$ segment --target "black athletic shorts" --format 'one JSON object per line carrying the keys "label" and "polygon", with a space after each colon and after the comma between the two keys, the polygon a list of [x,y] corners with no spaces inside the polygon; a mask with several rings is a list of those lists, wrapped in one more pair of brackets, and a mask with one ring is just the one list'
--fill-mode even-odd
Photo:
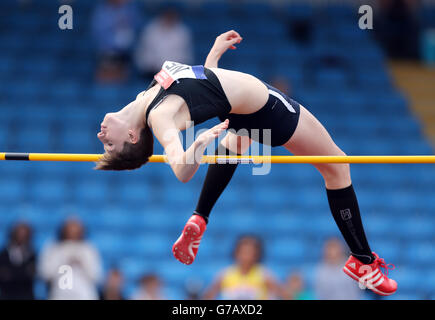
{"label": "black athletic shorts", "polygon": [[225,116],[219,116],[220,121],[224,121],[227,117],[229,120],[229,129],[234,129],[238,135],[245,136],[249,136],[252,140],[275,147],[285,144],[291,137],[296,129],[298,123],[300,112],[300,104],[290,98],[279,90],[265,83],[269,90],[269,98],[266,104],[259,110],[251,114],[228,114]]}

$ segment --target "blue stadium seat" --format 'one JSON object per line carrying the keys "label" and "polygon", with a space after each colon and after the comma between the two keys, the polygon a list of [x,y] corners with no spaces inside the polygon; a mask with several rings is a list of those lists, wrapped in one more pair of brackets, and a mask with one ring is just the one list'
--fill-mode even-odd
{"label": "blue stadium seat", "polygon": [[4,76],[12,74],[13,70],[14,71],[16,64],[16,60],[11,57],[4,56],[6,57],[0,57],[0,74]]}
{"label": "blue stadium seat", "polygon": [[423,241],[425,242],[420,242],[410,243],[406,251],[406,261],[411,265],[420,266],[424,265],[425,266],[435,266],[435,247],[433,242]]}
{"label": "blue stadium seat", "polygon": [[97,138],[96,135],[98,131],[96,130],[92,130],[92,128],[80,125],[70,125],[70,126],[63,128],[60,133],[60,140],[63,150],[67,150],[71,153],[98,153],[98,149],[100,143]]}
{"label": "blue stadium seat", "polygon": [[169,259],[172,255],[172,246],[174,239],[166,234],[164,233],[156,233],[144,232],[143,234],[136,237],[128,237],[126,240],[125,249],[129,254],[146,259]]}
{"label": "blue stadium seat", "polygon": [[[80,95],[86,91],[82,89],[81,85],[75,81],[61,81],[53,83],[53,84],[49,93],[53,100],[69,102],[70,101],[75,101]],[[62,102],[61,107],[65,106]],[[73,66],[76,68],[76,65]]]}
{"label": "blue stadium seat", "polygon": [[393,234],[397,232],[396,230],[392,230],[391,225],[391,217],[384,216],[379,214],[375,215],[371,215],[363,216],[364,223],[368,234],[369,236],[378,237],[387,236]]}
{"label": "blue stadium seat", "polygon": [[[167,211],[160,206],[154,206],[144,202],[140,207],[139,205],[140,211],[136,211],[134,208],[128,209],[127,213],[131,219],[134,219],[135,227],[145,234],[146,233],[152,230],[157,231],[162,231],[167,232],[173,228],[174,226],[181,230],[183,226],[182,224],[178,225],[172,218],[171,212]],[[172,219],[168,219],[169,215]]]}
{"label": "blue stadium seat", "polygon": [[50,232],[37,232],[34,234],[33,243],[34,248],[38,255],[41,254],[42,251],[49,246],[53,244],[57,241],[57,235],[52,231]]}
{"label": "blue stadium seat", "polygon": [[434,225],[423,219],[416,217],[411,216],[410,218],[403,217],[400,222],[399,220],[397,226],[397,232],[405,239],[411,239],[415,240],[430,239],[433,235]]}
{"label": "blue stadium seat", "polygon": [[[370,242],[371,249],[375,252],[381,257],[388,263],[397,264],[403,262],[403,253],[401,243],[397,240],[395,241],[387,240],[385,236],[384,237],[380,236],[376,238],[371,236],[368,232],[368,238]],[[367,230],[371,227],[368,225]]]}
{"label": "blue stadium seat", "polygon": [[201,9],[201,16],[203,17],[216,16],[222,17],[226,17],[230,16],[231,8],[228,2],[220,1],[216,1],[218,2],[206,2],[202,4]]}
{"label": "blue stadium seat", "polygon": [[4,200],[0,201],[0,211],[2,224],[2,228],[0,228],[5,236],[6,235],[7,235],[8,230],[10,229],[12,225],[19,221],[19,216],[21,212],[21,208],[17,204],[17,202],[14,202],[8,203]]}
{"label": "blue stadium seat", "polygon": [[8,242],[9,234],[5,229],[0,229],[0,247],[2,247],[2,248],[6,246]]}
{"label": "blue stadium seat", "polygon": [[118,266],[125,276],[127,281],[136,283],[140,277],[149,272],[156,270],[157,264],[145,259],[129,258],[125,258],[119,260]]}
{"label": "blue stadium seat", "polygon": [[28,125],[16,131],[13,140],[14,149],[19,152],[51,152],[53,149],[54,141],[52,128],[49,126],[42,126],[38,123],[34,123],[33,125],[28,124]]}
{"label": "blue stadium seat", "polygon": [[94,203],[104,203],[110,195],[110,189],[108,183],[102,183],[93,179],[80,179],[75,185],[72,190],[72,195],[74,202],[79,203],[85,204]]}
{"label": "blue stadium seat", "polygon": [[30,224],[37,232],[46,233],[50,233],[57,228],[59,224],[59,220],[55,212],[43,207],[36,206],[32,206],[26,207],[24,206],[17,210],[14,218],[18,221],[24,221]]}
{"label": "blue stadium seat", "polygon": [[136,221],[135,217],[128,213],[129,212],[120,208],[105,208],[100,214],[102,220],[96,221],[96,226],[99,230],[107,232],[111,232],[128,235],[131,234],[133,237],[136,227],[135,223]]}
{"label": "blue stadium seat", "polygon": [[296,3],[292,2],[294,3],[288,3],[287,7],[286,5],[286,10],[288,14],[291,19],[298,18],[311,18],[314,14],[315,11],[313,6],[312,6],[307,3],[301,3],[303,2]]}
{"label": "blue stadium seat", "polygon": [[396,269],[391,271],[390,271],[389,275],[398,283],[398,287],[397,294],[408,294],[411,292],[415,294],[419,288],[418,286],[424,282],[418,280],[421,278],[421,277],[418,269],[409,266],[403,265],[396,265]]}
{"label": "blue stadium seat", "polygon": [[[56,67],[55,61],[49,57],[38,57],[37,59],[33,58],[22,60],[18,66],[18,71],[26,74],[41,75],[41,74],[45,75],[50,74],[54,72]],[[54,40],[50,42],[55,42]],[[37,84],[39,83],[34,83]]]}
{"label": "blue stadium seat", "polygon": [[185,266],[174,259],[170,261],[162,262],[160,263],[157,271],[160,276],[165,280],[165,284],[171,286],[184,287],[187,281],[191,278],[195,278],[196,274],[194,270]]}
{"label": "blue stadium seat", "polygon": [[33,203],[55,203],[60,204],[65,202],[68,196],[68,189],[67,185],[65,181],[61,181],[57,179],[41,179],[31,184],[29,191],[30,200]]}
{"label": "blue stadium seat", "polygon": [[119,203],[141,202],[145,204],[151,199],[151,194],[152,190],[149,185],[145,182],[135,182],[131,181],[131,182],[119,185],[120,186],[114,186],[115,190],[112,193],[111,200]]}
{"label": "blue stadium seat", "polygon": [[100,231],[102,232],[95,232],[91,233],[89,237],[89,241],[94,245],[102,256],[107,258],[110,261],[117,261],[125,255],[125,239],[121,236],[112,232],[106,232]]}
{"label": "blue stadium seat", "polygon": [[18,203],[25,199],[26,195],[26,182],[21,179],[5,180],[1,179],[0,184],[0,202],[3,204],[14,203]]}
{"label": "blue stadium seat", "polygon": [[282,263],[291,263],[295,261],[302,261],[305,259],[306,247],[307,249],[306,242],[296,239],[291,239],[282,237],[281,239],[273,240],[268,243],[268,249],[266,257],[272,261],[276,261]]}

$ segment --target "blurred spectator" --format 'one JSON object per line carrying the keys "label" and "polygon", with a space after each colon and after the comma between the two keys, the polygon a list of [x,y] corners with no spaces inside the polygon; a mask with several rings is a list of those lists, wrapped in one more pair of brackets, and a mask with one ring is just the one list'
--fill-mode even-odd
{"label": "blurred spectator", "polygon": [[420,1],[412,0],[379,0],[379,9],[375,11],[377,14],[374,24],[374,31],[381,44],[391,58],[410,59],[417,59],[419,55],[419,39],[420,29],[417,12]]}
{"label": "blurred spectator", "polygon": [[361,299],[362,295],[362,291],[356,282],[347,276],[342,270],[346,260],[344,249],[342,243],[337,238],[332,238],[325,243],[323,260],[318,267],[315,277],[315,290],[316,298],[322,300],[352,300]]}
{"label": "blurred spectator", "polygon": [[286,294],[286,298],[290,300],[313,300],[314,298],[313,294],[308,290],[305,288],[305,284],[302,275],[299,273],[294,273],[289,275],[285,284],[285,288],[284,289]]}
{"label": "blurred spectator", "polygon": [[113,82],[122,81],[126,79],[128,71],[128,65],[131,59],[132,48],[139,19],[137,13],[134,3],[129,0],[105,0],[97,5],[93,14],[92,21],[92,31],[97,52],[98,64],[96,74],[97,80],[101,82]]}
{"label": "blurred spectator", "polygon": [[267,270],[260,263],[263,253],[263,248],[261,240],[257,237],[252,235],[247,235],[239,238],[236,245],[233,255],[235,260],[235,264],[225,269],[218,275],[217,279],[207,291],[204,296],[205,299],[215,299],[219,294],[222,299],[228,299],[247,300],[274,299],[278,297],[285,297],[285,293],[275,280],[271,273]]}
{"label": "blurred spectator", "polygon": [[164,61],[168,60],[188,64],[193,63],[193,47],[191,31],[180,20],[178,12],[173,9],[167,9],[144,28],[139,39],[135,54],[135,62],[138,70],[145,78],[150,79],[160,70]]}
{"label": "blurred spectator", "polygon": [[159,277],[155,274],[145,274],[140,280],[140,286],[138,290],[132,295],[132,300],[161,300],[165,299],[162,293],[162,283]]}
{"label": "blurred spectator", "polygon": [[289,38],[291,42],[306,46],[311,44],[313,37],[313,29],[314,31],[313,22],[307,17],[290,17],[290,16],[286,18]]}
{"label": "blurred spectator", "polygon": [[105,283],[102,288],[100,296],[100,300],[125,300],[122,292],[123,288],[123,277],[121,271],[117,269],[111,269],[108,274]]}
{"label": "blurred spectator", "polygon": [[35,253],[31,244],[32,234],[31,227],[25,223],[19,223],[11,229],[9,241],[5,248],[0,253],[0,298],[7,300],[19,299],[22,300],[30,300],[34,299],[33,289],[33,285],[36,272],[35,267],[36,260]]}
{"label": "blurred spectator", "polygon": [[[58,241],[45,247],[41,254],[38,269],[40,275],[49,285],[49,299],[90,300],[98,299],[97,284],[100,279],[102,271],[100,257],[94,246],[84,240],[84,228],[80,221],[73,219],[68,219],[61,228]],[[72,270],[72,288],[64,288],[60,286],[59,279],[66,275],[60,271],[62,266],[69,266]]]}

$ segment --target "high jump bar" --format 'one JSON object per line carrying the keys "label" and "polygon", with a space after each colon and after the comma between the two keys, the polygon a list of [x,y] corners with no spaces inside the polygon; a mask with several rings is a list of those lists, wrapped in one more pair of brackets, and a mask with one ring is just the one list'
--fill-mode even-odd
{"label": "high jump bar", "polygon": [[[246,164],[277,163],[368,163],[435,163],[435,155],[375,155],[353,156],[283,156],[276,155],[272,156],[203,156],[202,163],[237,163]],[[56,153],[13,153],[7,152],[5,153],[0,153],[0,160],[13,160],[36,161],[57,161],[86,162],[97,162],[102,156],[102,154],[78,154]],[[162,163],[166,162],[166,156],[162,155],[154,155],[150,157],[149,162],[156,163]]]}

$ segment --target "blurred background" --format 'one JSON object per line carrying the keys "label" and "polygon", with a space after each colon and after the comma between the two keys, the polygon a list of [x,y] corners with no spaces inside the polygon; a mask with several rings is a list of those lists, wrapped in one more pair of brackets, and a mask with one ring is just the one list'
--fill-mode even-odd
{"label": "blurred background", "polygon": [[[237,30],[244,39],[237,50],[225,53],[219,67],[250,73],[286,92],[313,112],[325,126],[340,147],[349,155],[414,155],[433,154],[435,137],[435,6],[423,1],[158,1],[108,0],[101,1],[1,0],[0,8],[0,152],[23,152],[103,153],[96,134],[105,113],[119,110],[144,90],[165,59],[191,64],[202,64],[217,35],[231,29]],[[330,213],[321,177],[310,165],[275,165],[267,176],[252,176],[250,166],[239,166],[233,180],[214,208],[196,260],[192,266],[182,265],[173,258],[171,248],[196,204],[207,167],[203,165],[189,184],[180,184],[166,164],[149,164],[133,172],[95,172],[91,163],[2,162],[0,168],[0,297],[4,299],[192,299],[215,298],[318,299],[380,299],[346,277],[341,269],[348,253]],[[397,294],[385,299],[435,299],[435,165],[376,165],[352,165],[352,175],[371,248],[397,267],[389,275],[399,283]],[[374,16],[373,30],[360,30],[358,9],[361,4],[372,4]],[[65,3],[73,8],[73,29],[60,30],[58,9]],[[73,288],[65,291],[58,286],[62,264],[73,268]],[[252,277],[246,280],[237,276],[237,270],[252,270]],[[162,148],[156,141],[155,154],[162,154]],[[276,147],[273,154],[286,154],[285,150]],[[210,120],[200,127],[209,127],[217,121]]]}

